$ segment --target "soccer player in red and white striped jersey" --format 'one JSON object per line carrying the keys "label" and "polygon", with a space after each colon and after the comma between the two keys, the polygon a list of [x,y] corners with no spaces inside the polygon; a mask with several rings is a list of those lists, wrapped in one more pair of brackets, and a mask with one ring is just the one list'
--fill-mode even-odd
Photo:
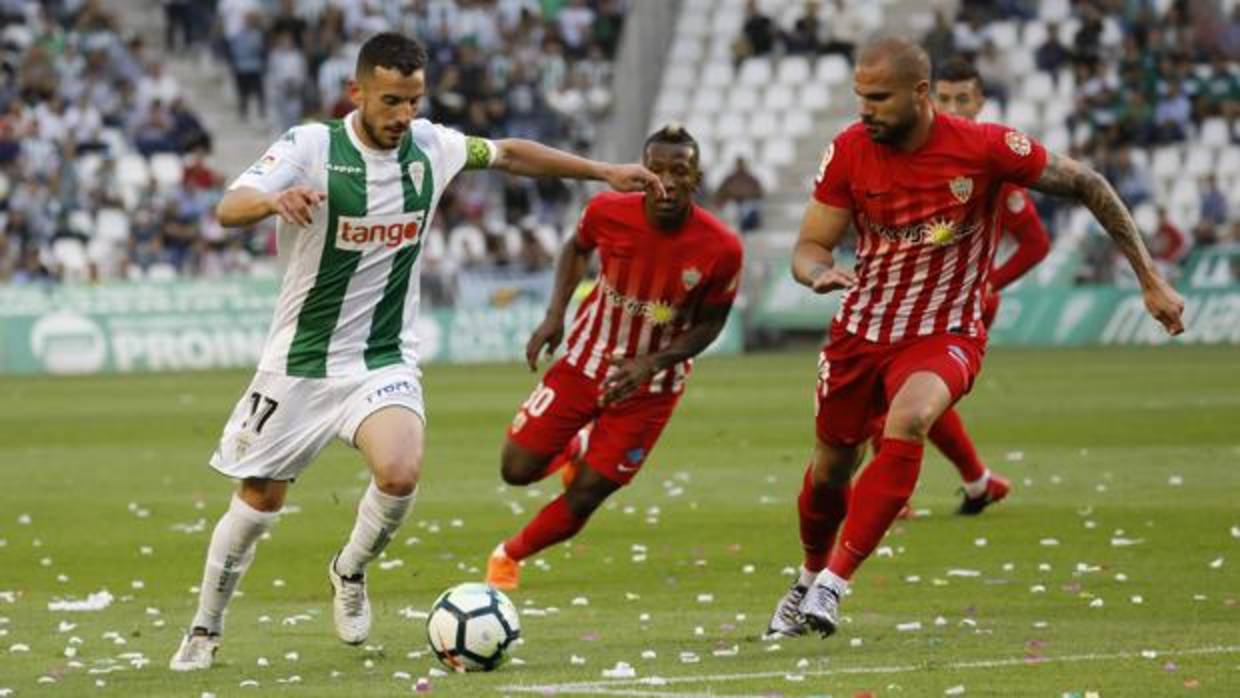
{"label": "soccer player in red and white striped jersey", "polygon": [[[1105,179],[1084,165],[1048,152],[1025,134],[997,124],[980,124],[934,111],[930,96],[930,62],[922,48],[902,39],[882,39],[868,45],[859,56],[853,79],[861,120],[841,133],[826,150],[793,254],[793,277],[818,294],[846,290],[819,363],[815,446],[798,501],[804,560],[800,575],[777,606],[766,636],[794,636],[814,629],[825,636],[837,629],[839,603],[855,571],[876,547],[916,486],[927,431],[968,390],[981,366],[986,333],[982,317],[983,294],[992,268],[1003,185],[1008,182],[1075,199],[1087,206],[1123,252],[1141,283],[1147,309],[1172,335],[1182,332],[1183,299],[1157,272],[1129,213]],[[852,475],[875,418],[886,413],[880,449],[852,483]],[[858,235],[856,272],[836,267],[833,252],[852,224]]]}
{"label": "soccer player in red and white striped jersey", "polygon": [[[1050,248],[1050,238],[1026,189],[1006,182],[999,191],[997,232],[1015,242],[1015,249],[1001,264],[996,261],[982,292],[982,323],[988,330],[997,315],[1001,290],[1021,277],[1046,256]],[[1010,489],[1009,480],[992,472],[983,464],[959,414],[952,406],[931,427],[927,437],[959,471],[963,485],[963,498],[957,512],[964,515],[975,515],[1006,497]],[[935,106],[941,112],[975,121],[985,104],[981,76],[972,64],[961,58],[955,58],[936,68],[933,89]],[[874,441],[881,441],[881,423],[875,431]]]}
{"label": "soccer player in red and white striped jersey", "polygon": [[571,296],[596,250],[602,262],[597,283],[578,309],[567,338],[566,353],[549,370],[515,416],[502,455],[502,476],[511,485],[528,485],[566,466],[566,491],[537,514],[521,531],[497,547],[488,562],[487,582],[508,590],[519,585],[519,561],[576,534],[603,501],[637,474],[672,414],[692,365],[692,357],[706,349],[722,330],[738,288],[743,251],[738,236],[691,199],[701,180],[697,144],[683,127],[673,125],[656,132],[646,142],[643,163],[663,181],[667,196],[598,194],[585,208],[575,236],[567,242],[557,265],[555,288],[545,322],[531,335],[526,356],[533,371],[543,350],[554,351],[564,334],[564,316]]}

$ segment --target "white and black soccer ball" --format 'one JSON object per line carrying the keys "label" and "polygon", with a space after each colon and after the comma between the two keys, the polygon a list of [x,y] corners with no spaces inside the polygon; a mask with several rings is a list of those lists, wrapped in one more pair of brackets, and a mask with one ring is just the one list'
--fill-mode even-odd
{"label": "white and black soccer ball", "polygon": [[503,593],[485,583],[464,583],[444,591],[433,604],[427,622],[427,629],[429,644],[443,664],[456,671],[490,671],[500,666],[507,659],[506,650],[520,635],[519,617],[515,606]]}

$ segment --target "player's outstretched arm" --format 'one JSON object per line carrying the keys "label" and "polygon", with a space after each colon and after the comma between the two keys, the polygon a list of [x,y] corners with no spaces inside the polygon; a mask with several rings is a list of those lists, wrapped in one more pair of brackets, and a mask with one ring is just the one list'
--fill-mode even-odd
{"label": "player's outstretched arm", "polygon": [[216,217],[223,227],[242,227],[251,225],[274,214],[279,216],[286,224],[309,225],[316,209],[326,198],[326,194],[307,187],[299,186],[273,193],[267,193],[255,188],[242,186],[229,190],[221,199],[216,208]]}
{"label": "player's outstretched arm", "polygon": [[553,355],[563,339],[566,313],[573,294],[584,276],[587,270],[592,251],[578,243],[576,236],[572,236],[564,245],[557,260],[554,285],[550,302],[544,319],[531,335],[526,348],[526,359],[531,371],[536,371],[539,358],[545,348],[547,356]]}
{"label": "player's outstretched arm", "polygon": [[1115,191],[1101,174],[1079,162],[1057,154],[1050,154],[1049,159],[1039,179],[1030,186],[1034,189],[1045,193],[1073,198],[1087,207],[1119,247],[1139,280],[1147,309],[1173,336],[1183,332],[1182,316],[1184,300],[1159,273],[1154,265],[1133,218]]}
{"label": "player's outstretched arm", "polygon": [[615,190],[623,192],[647,191],[665,197],[664,188],[659,178],[640,164],[613,164],[587,159],[525,139],[502,139],[494,142],[497,151],[490,167],[511,174],[525,176],[544,176],[605,181]]}
{"label": "player's outstretched arm", "polygon": [[852,213],[847,209],[826,205],[812,198],[807,206],[793,253],[792,274],[795,280],[819,294],[850,287],[855,283],[855,275],[849,270],[835,268],[834,250],[847,232]]}
{"label": "player's outstretched arm", "polygon": [[613,371],[605,382],[601,405],[606,406],[622,400],[652,378],[656,373],[696,356],[709,347],[718,336],[725,325],[731,306],[727,304],[703,306],[692,324],[684,333],[679,335],[662,351],[616,362]]}

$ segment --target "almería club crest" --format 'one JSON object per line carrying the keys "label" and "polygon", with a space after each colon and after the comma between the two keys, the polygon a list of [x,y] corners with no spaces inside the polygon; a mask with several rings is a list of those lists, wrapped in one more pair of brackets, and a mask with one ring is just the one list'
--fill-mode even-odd
{"label": "almer\u00eda club crest", "polygon": [[949,185],[951,192],[958,201],[963,204],[967,202],[970,198],[973,190],[973,181],[970,177],[958,176],[950,181]]}

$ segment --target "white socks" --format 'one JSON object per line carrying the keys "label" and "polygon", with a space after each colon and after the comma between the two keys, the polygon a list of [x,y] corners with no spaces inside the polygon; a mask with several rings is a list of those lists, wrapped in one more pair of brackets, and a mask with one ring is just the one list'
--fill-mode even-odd
{"label": "white socks", "polygon": [[336,561],[336,573],[348,577],[361,573],[366,565],[377,557],[382,552],[395,532],[404,521],[416,498],[416,489],[406,497],[398,497],[382,493],[372,480],[359,503],[357,519],[349,539]]}
{"label": "white socks", "polygon": [[808,587],[812,585],[817,577],[818,573],[807,570],[803,565],[798,568],[799,572],[797,585]]}
{"label": "white socks", "polygon": [[225,609],[241,578],[254,558],[256,542],[272,525],[279,516],[279,512],[264,512],[255,510],[234,494],[228,510],[216,525],[208,548],[203,578],[201,585],[199,605],[191,626],[205,628],[209,633],[218,634],[222,632]]}
{"label": "white socks", "polygon": [[838,597],[841,598],[846,594],[850,585],[850,582],[838,576],[827,568],[824,568],[819,574],[817,578],[817,583],[828,587],[835,591]]}
{"label": "white socks", "polygon": [[967,496],[971,499],[975,499],[985,494],[987,485],[991,474],[987,468],[981,477],[971,482],[964,483],[963,488]]}

